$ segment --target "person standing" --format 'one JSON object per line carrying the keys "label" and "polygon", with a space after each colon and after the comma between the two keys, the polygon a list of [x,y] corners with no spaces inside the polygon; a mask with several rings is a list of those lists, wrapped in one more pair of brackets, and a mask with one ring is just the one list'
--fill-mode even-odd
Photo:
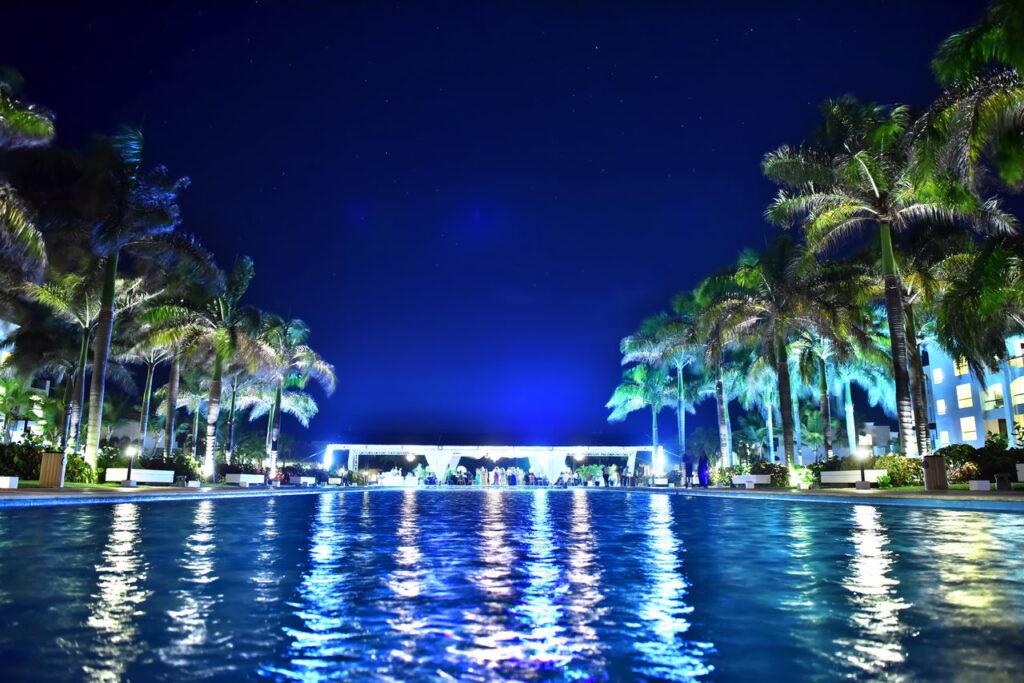
{"label": "person standing", "polygon": [[683,456],[685,476],[684,487],[688,488],[692,486],[693,468],[693,457],[688,453]]}
{"label": "person standing", "polygon": [[700,486],[707,489],[709,485],[709,463],[706,454],[702,453],[698,463],[698,478]]}

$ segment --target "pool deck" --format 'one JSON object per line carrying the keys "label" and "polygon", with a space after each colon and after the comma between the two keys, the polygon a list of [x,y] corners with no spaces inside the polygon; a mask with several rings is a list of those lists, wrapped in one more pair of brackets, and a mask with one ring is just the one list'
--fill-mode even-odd
{"label": "pool deck", "polygon": [[[812,503],[865,504],[955,510],[980,510],[1024,513],[1024,490],[977,492],[961,490],[931,491],[900,491],[873,489],[866,491],[851,489],[732,489],[728,488],[690,489],[657,487],[621,488],[592,487],[585,489],[596,493],[610,494],[640,491],[699,497],[721,497],[735,499],[752,499]],[[384,487],[322,487],[252,488],[244,489],[219,486],[198,488],[150,487],[133,488],[83,487],[58,489],[28,488],[0,490],[0,508],[43,507],[80,504],[227,499],[274,496],[308,495],[335,492],[350,492],[388,489]],[[470,488],[469,487],[429,487],[433,490]],[[532,490],[524,486],[516,489]]]}

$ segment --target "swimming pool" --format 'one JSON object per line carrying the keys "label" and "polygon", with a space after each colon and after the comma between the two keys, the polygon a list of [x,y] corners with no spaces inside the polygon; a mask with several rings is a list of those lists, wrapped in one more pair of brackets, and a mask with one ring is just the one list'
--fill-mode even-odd
{"label": "swimming pool", "polygon": [[1018,514],[690,497],[642,492],[537,490],[366,491],[317,495],[0,510],[0,669],[5,680],[291,679],[329,677],[390,680],[585,679],[739,680],[756,676],[789,680],[928,678],[1010,679],[1024,664],[1024,516]]}

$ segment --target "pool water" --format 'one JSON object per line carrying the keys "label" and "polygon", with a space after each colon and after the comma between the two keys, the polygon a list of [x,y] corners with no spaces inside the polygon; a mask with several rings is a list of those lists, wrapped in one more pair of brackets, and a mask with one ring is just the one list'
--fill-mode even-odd
{"label": "pool water", "polygon": [[923,679],[1016,680],[1024,663],[1024,516],[1015,514],[731,499],[640,492],[470,489],[354,492],[255,498],[0,510],[0,679],[17,680],[353,679],[360,680],[747,680]]}

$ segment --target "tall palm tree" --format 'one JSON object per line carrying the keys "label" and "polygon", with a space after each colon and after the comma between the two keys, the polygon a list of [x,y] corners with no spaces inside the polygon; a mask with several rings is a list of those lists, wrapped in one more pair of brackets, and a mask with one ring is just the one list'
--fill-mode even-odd
{"label": "tall palm tree", "polygon": [[631,366],[624,371],[622,380],[605,406],[611,410],[608,420],[612,422],[622,421],[632,412],[650,407],[651,415],[652,454],[657,454],[659,446],[658,427],[658,415],[663,407],[672,400],[669,375],[666,368],[642,363]]}
{"label": "tall palm tree", "polygon": [[674,374],[673,379],[675,390],[674,408],[677,416],[677,430],[680,455],[686,452],[685,423],[685,412],[694,412],[694,406],[701,399],[697,380],[699,374],[692,371],[701,361],[703,352],[698,343],[696,329],[692,319],[692,306],[688,307],[685,303],[678,303],[676,316],[671,316],[663,313],[643,321],[637,332],[624,338],[620,344],[623,365],[638,363],[670,368]]}
{"label": "tall palm tree", "polygon": [[740,360],[742,380],[738,383],[739,391],[737,397],[742,408],[748,412],[758,410],[764,418],[765,440],[768,451],[768,461],[775,462],[775,413],[779,403],[776,364],[757,349],[748,348],[743,350]]}
{"label": "tall palm tree", "polygon": [[89,429],[85,457],[90,464],[95,464],[98,451],[107,363],[113,331],[118,269],[122,253],[163,264],[180,257],[190,259],[201,270],[212,260],[191,238],[174,232],[180,221],[180,212],[176,202],[179,194],[188,184],[188,178],[173,179],[162,166],[144,173],[142,166],[143,139],[140,130],[124,129],[119,135],[101,141],[95,154],[89,159],[78,187],[86,214],[95,218],[90,231],[94,251],[103,261],[103,283],[94,343],[94,369],[90,389]]}
{"label": "tall palm tree", "polygon": [[143,319],[153,326],[152,342],[188,350],[208,349],[211,355],[210,386],[207,404],[207,422],[206,443],[203,471],[205,476],[212,476],[217,442],[217,432],[225,366],[233,361],[248,363],[253,370],[258,363],[270,361],[269,353],[254,339],[260,324],[260,312],[253,307],[241,305],[241,301],[254,275],[253,265],[249,257],[243,257],[236,264],[227,278],[224,292],[195,307],[176,305],[158,306],[147,312]]}
{"label": "tall palm tree", "polygon": [[120,362],[135,365],[141,365],[145,371],[145,377],[139,409],[139,442],[140,448],[144,447],[148,435],[154,389],[153,383],[157,367],[172,360],[175,352],[170,347],[155,343],[148,339],[149,331],[145,325],[140,325],[131,331],[131,337],[137,342],[123,350],[116,352],[113,357]]}
{"label": "tall palm tree", "polygon": [[[77,331],[79,352],[78,360],[73,370],[74,376],[73,386],[68,395],[66,427],[61,447],[71,446],[77,453],[81,411],[84,403],[87,354],[90,338],[98,322],[101,309],[101,284],[93,272],[87,270],[85,274],[71,273],[56,273],[44,284],[27,283],[24,287],[25,294],[32,300],[44,305],[55,317],[75,327]],[[118,279],[116,290],[115,309],[122,314],[141,306],[158,293],[145,290],[141,279]]]}
{"label": "tall palm tree", "polygon": [[317,382],[326,393],[331,394],[335,387],[336,379],[333,366],[327,362],[307,344],[310,333],[309,327],[303,321],[296,319],[283,320],[275,316],[265,316],[260,337],[261,345],[270,358],[267,375],[275,387],[275,399],[270,421],[272,425],[269,454],[271,476],[276,475],[278,450],[280,441],[283,392],[289,388],[304,390],[311,379]]}
{"label": "tall palm tree", "polygon": [[787,464],[795,466],[794,420],[791,404],[793,393],[790,363],[792,336],[801,329],[813,329],[825,334],[834,316],[834,289],[830,279],[787,235],[779,235],[764,253],[749,251],[742,253],[733,277],[737,287],[718,296],[709,307],[705,319],[709,327],[709,354],[717,353],[717,348],[729,343],[741,342],[758,345],[766,357],[772,360],[777,378],[784,448]]}
{"label": "tall palm tree", "polygon": [[907,341],[901,284],[891,233],[919,222],[964,225],[993,232],[1013,232],[1014,220],[1000,211],[994,200],[984,201],[962,188],[936,179],[917,180],[909,165],[906,134],[911,120],[907,108],[863,104],[848,96],[823,104],[824,121],[813,146],[794,148],[785,146],[765,156],[763,163],[764,174],[783,187],[765,213],[771,222],[785,226],[801,223],[810,249],[819,254],[834,247],[845,238],[875,227],[881,240],[881,259],[897,406],[901,449],[905,455],[914,452],[914,417],[909,383]]}

